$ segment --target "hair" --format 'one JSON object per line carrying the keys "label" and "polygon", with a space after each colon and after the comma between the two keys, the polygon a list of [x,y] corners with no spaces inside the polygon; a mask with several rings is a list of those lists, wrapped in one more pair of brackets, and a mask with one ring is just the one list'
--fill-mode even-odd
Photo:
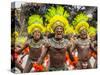
{"label": "hair", "polygon": [[55,27],[54,31],[55,31],[57,27],[60,27],[58,26],[62,27],[64,32],[64,28],[63,27],[59,25],[56,27]]}

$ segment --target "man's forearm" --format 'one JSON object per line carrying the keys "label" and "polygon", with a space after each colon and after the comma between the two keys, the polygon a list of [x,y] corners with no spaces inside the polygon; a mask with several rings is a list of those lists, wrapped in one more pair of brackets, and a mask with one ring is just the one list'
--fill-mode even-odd
{"label": "man's forearm", "polygon": [[42,49],[42,52],[40,57],[37,62],[38,64],[42,64],[42,62],[47,53],[47,50],[44,46]]}

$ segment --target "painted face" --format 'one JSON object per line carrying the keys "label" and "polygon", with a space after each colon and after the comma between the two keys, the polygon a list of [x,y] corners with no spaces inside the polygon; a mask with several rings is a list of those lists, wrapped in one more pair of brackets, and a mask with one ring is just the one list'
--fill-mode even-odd
{"label": "painted face", "polygon": [[91,41],[94,41],[96,39],[96,35],[92,35],[94,36],[90,36]]}
{"label": "painted face", "polygon": [[40,30],[39,29],[35,29],[33,33],[33,37],[35,40],[39,40],[41,35]]}
{"label": "painted face", "polygon": [[87,38],[87,31],[85,30],[81,30],[80,34],[80,38],[85,39]]}
{"label": "painted face", "polygon": [[57,39],[61,39],[63,36],[63,34],[64,30],[62,26],[57,26],[55,29],[55,36]]}

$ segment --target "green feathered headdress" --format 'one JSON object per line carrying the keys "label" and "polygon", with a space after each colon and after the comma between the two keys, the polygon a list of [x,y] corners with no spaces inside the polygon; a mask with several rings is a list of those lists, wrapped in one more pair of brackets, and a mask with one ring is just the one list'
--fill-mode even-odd
{"label": "green feathered headdress", "polygon": [[42,24],[43,26],[43,20],[41,16],[39,15],[33,15],[29,17],[28,24],[29,26],[33,24]]}
{"label": "green feathered headdress", "polygon": [[46,20],[47,22],[48,20],[48,24],[49,23],[47,27],[50,32],[54,32],[52,31],[54,30],[56,26],[53,24],[58,21],[62,23],[61,25],[63,25],[63,27],[70,25],[69,24],[67,18],[69,17],[69,13],[63,9],[65,8],[61,6],[53,7],[52,5],[52,7],[48,9],[46,15],[45,14]]}
{"label": "green feathered headdress", "polygon": [[90,28],[89,26],[88,32],[89,36],[93,36],[96,35],[96,30],[97,32],[96,28],[95,28],[91,26]]}
{"label": "green feathered headdress", "polygon": [[62,16],[66,18],[70,17],[69,16],[69,13],[63,9],[65,8],[61,6],[57,6],[57,8],[56,8],[52,6],[53,7],[49,8],[45,16],[47,21],[50,21],[51,17],[52,19],[53,17],[59,15],[57,16]]}
{"label": "green feathered headdress", "polygon": [[81,13],[75,17],[73,23],[72,21],[72,25],[76,28],[75,29],[78,33],[83,29],[84,29],[88,30],[89,26],[88,22],[86,22],[90,19],[89,18],[85,13]]}
{"label": "green feathered headdress", "polygon": [[74,30],[73,26],[68,26],[65,31],[66,34],[75,34],[75,30]]}
{"label": "green feathered headdress", "polygon": [[87,22],[89,19],[89,18],[85,13],[81,13],[77,15],[74,19],[72,23],[73,26],[76,26],[79,22],[83,21]]}
{"label": "green feathered headdress", "polygon": [[33,15],[29,17],[28,24],[28,32],[29,34],[33,33],[35,29],[38,29],[42,32],[44,32],[43,20],[41,16],[40,18],[40,15]]}

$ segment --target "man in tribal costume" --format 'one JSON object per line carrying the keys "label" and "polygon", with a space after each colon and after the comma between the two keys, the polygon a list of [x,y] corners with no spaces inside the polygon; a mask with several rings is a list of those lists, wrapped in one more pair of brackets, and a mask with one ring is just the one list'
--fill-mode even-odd
{"label": "man in tribal costume", "polygon": [[93,50],[91,50],[90,54],[92,59],[93,57],[95,61],[94,60],[94,64],[91,64],[91,68],[97,68],[97,36],[96,32],[97,32],[96,28],[95,28],[91,26],[88,30],[89,36],[91,43],[91,47],[92,45]]}
{"label": "man in tribal costume", "polygon": [[71,47],[71,49],[72,51],[77,50],[78,54],[78,64],[76,65],[76,69],[84,69],[91,68],[90,61],[89,62],[91,55],[90,57],[90,52],[91,50],[94,51],[94,49],[92,45],[90,44],[92,44],[88,36],[88,32],[89,26],[88,22],[89,18],[85,13],[81,13],[77,15],[74,19],[72,23],[75,29],[77,35],[79,35],[77,39],[74,43],[73,47]]}
{"label": "man in tribal costume", "polygon": [[32,34],[32,38],[27,41],[25,45],[25,47],[29,46],[29,55],[28,59],[26,63],[26,65],[23,72],[26,73],[30,72],[33,66],[33,63],[34,65],[36,61],[37,63],[37,61],[40,56],[43,46],[44,43],[42,35],[43,31],[44,31],[43,22],[42,18],[38,15],[33,15],[29,17],[28,24],[28,32],[31,36]]}
{"label": "man in tribal costume", "polygon": [[78,61],[78,64],[76,66],[77,69],[86,69],[91,68],[90,62],[89,61],[90,57],[89,52],[90,54],[90,50],[94,50],[95,49],[91,46],[91,42],[88,37],[87,29],[89,28],[89,24],[86,22],[83,21],[77,24],[79,25],[76,26],[76,30],[79,31],[79,38],[75,41],[74,45],[75,43],[74,47],[71,48],[75,48],[73,50],[77,49],[78,53],[78,59],[79,57]]}
{"label": "man in tribal costume", "polygon": [[[65,61],[66,63],[66,52],[67,50],[71,57],[71,54],[68,48],[69,47],[68,42],[68,40],[64,38],[64,32],[66,28],[67,25],[68,27],[68,22],[66,18],[68,17],[68,15],[67,11],[64,11],[64,8],[60,6],[56,7],[58,8],[50,7],[52,8],[48,9],[47,15],[46,13],[46,17],[49,23],[47,28],[49,28],[47,29],[51,31],[49,32],[54,32],[54,36],[52,36],[52,37],[48,39],[47,43],[45,45],[46,48],[44,49],[38,61],[38,64],[41,64],[43,60],[47,53],[48,55],[49,53],[50,59],[50,64],[48,70],[51,71],[66,70]],[[54,16],[51,16],[52,14],[52,12],[56,13],[52,15]]]}

